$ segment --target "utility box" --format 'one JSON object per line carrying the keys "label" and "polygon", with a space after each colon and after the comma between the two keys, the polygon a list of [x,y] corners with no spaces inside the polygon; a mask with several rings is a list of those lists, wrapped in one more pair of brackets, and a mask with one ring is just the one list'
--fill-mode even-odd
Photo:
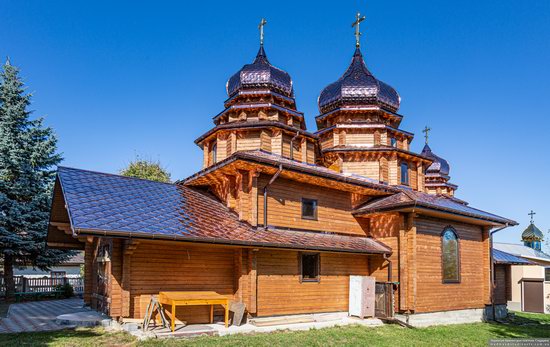
{"label": "utility box", "polygon": [[376,281],[374,277],[366,276],[354,276],[350,276],[349,293],[349,315],[361,318],[370,317],[375,317],[375,289]]}

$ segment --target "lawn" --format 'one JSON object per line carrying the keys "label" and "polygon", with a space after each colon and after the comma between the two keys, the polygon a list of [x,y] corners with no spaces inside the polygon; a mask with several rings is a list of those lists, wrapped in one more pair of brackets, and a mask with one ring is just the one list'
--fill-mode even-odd
{"label": "lawn", "polygon": [[492,324],[486,323],[445,326],[417,329],[409,329],[391,325],[375,328],[369,328],[358,326],[350,326],[300,332],[283,332],[267,334],[247,335],[236,335],[224,337],[203,337],[191,339],[177,339],[151,340],[139,342],[129,335],[122,333],[108,333],[100,329],[87,329],[69,330],[46,333],[35,333],[0,335],[1,346],[76,346],[80,347],[93,346],[234,346],[238,345],[257,346],[352,346],[360,345],[393,346],[487,346],[488,340],[503,338],[550,338],[550,315],[532,314],[526,314],[520,313],[506,324]]}

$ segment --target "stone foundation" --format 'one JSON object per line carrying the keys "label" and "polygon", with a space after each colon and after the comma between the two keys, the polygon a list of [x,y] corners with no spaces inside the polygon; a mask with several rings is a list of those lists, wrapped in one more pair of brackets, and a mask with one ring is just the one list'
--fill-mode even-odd
{"label": "stone foundation", "polygon": [[425,313],[409,314],[411,315],[396,314],[394,317],[414,327],[425,327],[437,325],[466,324],[464,323],[479,323],[484,321],[485,313],[485,309],[468,309],[464,310],[460,310]]}

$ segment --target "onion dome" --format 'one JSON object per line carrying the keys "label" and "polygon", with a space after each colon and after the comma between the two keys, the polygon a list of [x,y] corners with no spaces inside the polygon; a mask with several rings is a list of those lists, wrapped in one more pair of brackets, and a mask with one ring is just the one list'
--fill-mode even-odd
{"label": "onion dome", "polygon": [[544,236],[541,230],[532,223],[523,231],[522,236],[522,240],[541,241],[543,240]]}
{"label": "onion dome", "polygon": [[400,104],[400,97],[396,90],[387,84],[375,78],[367,68],[364,61],[359,47],[357,47],[354,54],[350,65],[344,74],[335,82],[327,86],[321,93],[318,100],[319,109],[321,113],[325,113],[337,107],[345,105],[374,105],[382,107],[394,112],[398,111]]}
{"label": "onion dome", "polygon": [[427,143],[420,154],[426,157],[433,161],[426,171],[426,176],[435,176],[435,175],[444,177],[448,177],[450,172],[450,166],[448,162],[444,159],[434,154]]}
{"label": "onion dome", "polygon": [[229,97],[234,96],[238,91],[246,89],[269,88],[288,97],[293,97],[293,87],[290,75],[286,72],[271,65],[267,58],[263,45],[261,45],[256,57],[252,64],[246,64],[228,80],[226,87],[227,93]]}

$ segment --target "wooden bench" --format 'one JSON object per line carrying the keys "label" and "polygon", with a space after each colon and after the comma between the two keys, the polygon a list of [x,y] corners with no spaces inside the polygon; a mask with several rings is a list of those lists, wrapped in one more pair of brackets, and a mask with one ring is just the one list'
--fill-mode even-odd
{"label": "wooden bench", "polygon": [[173,333],[175,329],[176,311],[177,306],[187,306],[210,305],[210,323],[213,323],[214,305],[220,305],[224,306],[225,312],[224,320],[226,329],[228,327],[229,313],[229,297],[210,291],[198,291],[194,292],[160,292],[158,298],[159,302],[163,305],[171,306],[171,330]]}

